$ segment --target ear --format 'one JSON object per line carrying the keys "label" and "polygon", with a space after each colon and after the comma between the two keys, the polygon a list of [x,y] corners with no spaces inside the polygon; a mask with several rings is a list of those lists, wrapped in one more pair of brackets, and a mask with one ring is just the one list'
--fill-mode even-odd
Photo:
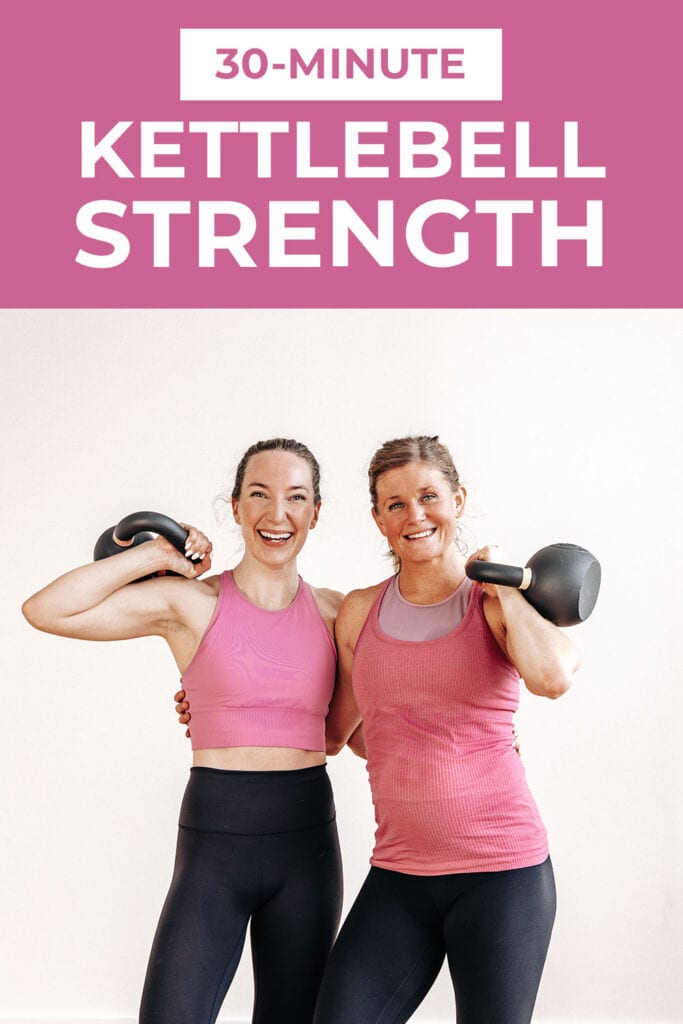
{"label": "ear", "polygon": [[467,495],[466,488],[461,486],[454,495],[456,518],[459,518],[463,513],[465,508]]}
{"label": "ear", "polygon": [[371,512],[376,525],[382,534],[382,535],[386,537],[386,530],[382,520],[381,516],[373,506]]}
{"label": "ear", "polygon": [[314,529],[318,521],[321,504],[320,500],[316,505],[314,509],[313,516],[310,524],[309,529]]}
{"label": "ear", "polygon": [[240,525],[240,519],[238,509],[238,499],[232,498],[231,500],[233,516],[234,520],[236,524]]}

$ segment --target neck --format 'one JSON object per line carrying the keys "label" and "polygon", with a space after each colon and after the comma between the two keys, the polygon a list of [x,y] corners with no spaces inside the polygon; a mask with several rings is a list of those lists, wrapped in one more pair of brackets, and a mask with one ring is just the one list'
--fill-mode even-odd
{"label": "neck", "polygon": [[400,569],[399,582],[400,592],[405,599],[415,604],[434,604],[446,599],[459,587],[465,576],[465,561],[455,549],[445,557],[422,563],[408,563],[404,560]]}
{"label": "neck", "polygon": [[247,551],[239,564],[232,571],[235,584],[249,601],[267,610],[279,610],[288,606],[295,600],[298,591],[299,581],[296,562],[292,561],[280,566],[269,567],[252,558]]}

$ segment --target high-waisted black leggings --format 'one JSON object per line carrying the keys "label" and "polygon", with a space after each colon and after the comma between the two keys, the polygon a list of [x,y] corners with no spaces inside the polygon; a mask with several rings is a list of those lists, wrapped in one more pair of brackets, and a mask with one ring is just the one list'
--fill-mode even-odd
{"label": "high-waisted black leggings", "polygon": [[423,1000],[447,956],[455,991],[458,1024],[529,1024],[550,938],[555,912],[555,887],[549,858],[542,865],[506,871],[424,877],[372,868],[340,932],[325,973],[314,1020],[315,1024],[404,1024]]}
{"label": "high-waisted black leggings", "polygon": [[182,805],[174,875],[153,942],[142,999],[139,1024],[214,1024],[240,959],[249,921],[255,986],[253,1024],[310,1024],[320,980],[338,926],[342,894],[341,866],[331,788],[324,766],[299,770],[268,772],[239,772],[193,767]]}

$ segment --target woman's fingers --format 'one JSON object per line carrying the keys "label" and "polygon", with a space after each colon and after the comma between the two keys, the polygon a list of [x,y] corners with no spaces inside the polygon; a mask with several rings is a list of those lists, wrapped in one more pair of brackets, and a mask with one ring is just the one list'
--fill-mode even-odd
{"label": "woman's fingers", "polygon": [[[186,725],[190,722],[191,718],[189,711],[189,704],[185,699],[185,691],[181,688],[174,696],[175,706],[175,710],[179,717],[180,724]],[[187,730],[185,735],[189,737],[189,730]]]}
{"label": "woman's fingers", "polygon": [[202,532],[196,528],[186,523],[179,524],[188,531],[188,536],[185,543],[185,557],[189,559],[196,557],[201,562],[211,555],[212,545],[208,537]]}

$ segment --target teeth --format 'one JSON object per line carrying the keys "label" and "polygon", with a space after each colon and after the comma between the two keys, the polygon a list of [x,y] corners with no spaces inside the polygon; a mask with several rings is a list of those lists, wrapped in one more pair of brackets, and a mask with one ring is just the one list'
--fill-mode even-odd
{"label": "teeth", "polygon": [[267,531],[259,531],[260,535],[267,539],[276,540],[284,540],[288,539],[293,535],[290,533],[272,533]]}
{"label": "teeth", "polygon": [[424,531],[407,535],[409,539],[417,539],[427,537],[431,535],[434,529],[430,529]]}

